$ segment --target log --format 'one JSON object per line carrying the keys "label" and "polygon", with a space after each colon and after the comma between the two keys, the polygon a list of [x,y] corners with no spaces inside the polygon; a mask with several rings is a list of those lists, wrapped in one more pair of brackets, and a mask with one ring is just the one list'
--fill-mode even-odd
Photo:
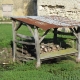
{"label": "log", "polygon": [[35,60],[35,58],[34,57],[30,57],[20,56],[18,58],[23,61],[26,60],[24,61],[31,60]]}
{"label": "log", "polygon": [[21,34],[17,34],[18,37],[30,40],[34,40],[34,38],[29,36],[26,36]]}
{"label": "log", "polygon": [[60,50],[63,49],[59,46],[61,45],[55,45],[52,43],[48,43],[46,44],[42,43],[40,49],[41,47],[41,52],[43,53],[48,52]]}
{"label": "log", "polygon": [[35,43],[33,43],[21,41],[16,40],[15,42],[17,43],[29,45],[35,45]]}

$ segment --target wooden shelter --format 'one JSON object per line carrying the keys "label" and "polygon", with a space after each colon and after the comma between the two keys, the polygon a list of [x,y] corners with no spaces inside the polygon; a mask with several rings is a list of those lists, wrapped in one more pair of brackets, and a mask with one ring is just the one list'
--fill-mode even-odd
{"label": "wooden shelter", "polygon": [[[12,21],[13,35],[13,60],[15,63],[15,56],[17,48],[15,47],[17,47],[17,43],[29,45],[33,45],[35,46],[36,54],[37,63],[36,65],[38,68],[41,64],[41,60],[43,59],[56,57],[65,55],[75,53],[77,52],[77,50],[73,48],[66,49],[62,51],[63,50],[57,51],[54,55],[53,53],[55,52],[52,52],[44,54],[39,54],[41,53],[40,46],[40,45],[42,41],[45,37],[51,28],[55,29],[54,30],[54,40],[57,40],[57,29],[61,27],[67,28],[66,27],[70,28],[70,29],[76,37],[78,45],[78,55],[77,60],[80,61],[80,22],[78,22],[75,20],[71,20],[66,17],[54,16],[25,16],[23,17],[11,17]],[[29,35],[25,36],[27,35],[18,34],[17,31],[21,26],[22,25],[26,25],[30,31],[32,35],[32,37],[28,36]],[[31,42],[18,41],[16,37],[19,37],[24,38],[29,40],[33,40],[35,41],[31,43]],[[38,28],[40,28],[44,30],[45,31],[41,37],[39,37],[39,32]],[[16,25],[16,23],[17,22],[20,24]],[[74,27],[76,26],[77,28]]]}

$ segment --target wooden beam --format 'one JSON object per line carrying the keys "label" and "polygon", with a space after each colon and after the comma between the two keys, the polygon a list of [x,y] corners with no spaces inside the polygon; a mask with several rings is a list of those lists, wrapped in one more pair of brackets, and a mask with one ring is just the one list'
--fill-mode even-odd
{"label": "wooden beam", "polygon": [[17,43],[29,45],[35,45],[35,43],[29,42],[20,41],[16,40],[15,42]]}
{"label": "wooden beam", "polygon": [[30,40],[34,40],[34,38],[29,36],[26,36],[21,34],[17,34],[18,37]]}
{"label": "wooden beam", "polygon": [[15,44],[16,36],[16,31],[15,30],[16,26],[16,22],[14,21],[12,21],[12,25],[13,37],[13,62],[15,62],[15,58],[16,50],[16,42]]}
{"label": "wooden beam", "polygon": [[39,37],[37,28],[35,28],[34,32],[35,44],[36,52],[37,62],[36,66],[37,68],[40,67],[41,63],[40,58],[40,50]]}
{"label": "wooden beam", "polygon": [[50,30],[49,28],[42,36],[42,37],[39,41],[40,44],[41,42],[45,37]]}
{"label": "wooden beam", "polygon": [[16,32],[20,27],[21,27],[22,23],[23,22],[19,22],[15,29]]}

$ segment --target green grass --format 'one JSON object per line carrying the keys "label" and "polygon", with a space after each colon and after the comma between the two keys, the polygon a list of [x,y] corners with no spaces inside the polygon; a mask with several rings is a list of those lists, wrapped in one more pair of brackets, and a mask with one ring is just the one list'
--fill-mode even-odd
{"label": "green grass", "polygon": [[46,64],[42,64],[42,66],[40,68],[36,69],[35,66],[35,61],[30,61],[26,63],[20,64],[15,64],[11,65],[3,66],[2,67],[0,70],[0,79],[3,80],[18,80],[16,79],[21,80],[80,80],[80,64],[75,63],[74,61],[68,60],[64,60],[56,63],[54,63],[48,64],[50,63]]}
{"label": "green grass", "polygon": [[[11,41],[13,40],[13,36],[12,38],[13,35],[12,34],[12,25],[10,24],[0,24],[0,47],[10,47]],[[58,41],[61,41],[61,43],[64,43],[65,40],[65,42],[70,41],[70,39],[73,39],[74,37],[75,36],[67,35],[58,35]],[[22,26],[18,31],[18,33],[24,34],[27,35],[32,36],[30,32],[26,26]],[[49,38],[53,38],[52,30],[49,30],[51,31],[47,34],[46,38],[48,39]],[[41,30],[39,30],[41,36],[43,33],[43,31]],[[63,41],[62,37],[63,38],[67,38],[68,40],[64,39],[64,41]]]}
{"label": "green grass", "polygon": [[[12,25],[10,24],[0,24],[0,47],[10,47],[11,41],[13,40],[12,29]],[[22,26],[19,30],[18,33],[31,35],[29,31],[26,26]],[[25,28],[24,29],[24,27],[25,27]]]}
{"label": "green grass", "polygon": [[10,41],[12,40],[12,29],[10,24],[4,24],[6,25],[0,24],[0,47],[5,47],[9,45],[10,45]]}

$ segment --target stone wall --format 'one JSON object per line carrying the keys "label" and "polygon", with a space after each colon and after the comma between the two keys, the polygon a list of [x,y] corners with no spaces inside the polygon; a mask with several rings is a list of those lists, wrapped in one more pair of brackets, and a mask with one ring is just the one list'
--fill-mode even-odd
{"label": "stone wall", "polygon": [[23,16],[30,15],[34,15],[34,0],[0,0],[0,17],[3,17],[2,5],[4,4],[8,4],[11,5],[9,4],[13,5],[12,12],[12,16]]}
{"label": "stone wall", "polygon": [[71,19],[75,19],[80,21],[80,0],[38,0],[38,15],[47,15],[45,16],[50,15],[48,16],[54,15],[63,16],[64,17],[65,16]]}
{"label": "stone wall", "polygon": [[[64,16],[62,17],[66,16],[72,19],[74,19],[79,20],[80,18],[80,0],[5,0],[0,0],[0,17],[3,17],[2,6],[2,4],[12,4],[13,5],[12,16],[19,16],[34,15],[40,15],[38,16],[42,15],[46,15],[49,16],[53,15]],[[34,6],[34,1],[35,1],[35,4]],[[37,1],[37,4],[36,2]]]}

